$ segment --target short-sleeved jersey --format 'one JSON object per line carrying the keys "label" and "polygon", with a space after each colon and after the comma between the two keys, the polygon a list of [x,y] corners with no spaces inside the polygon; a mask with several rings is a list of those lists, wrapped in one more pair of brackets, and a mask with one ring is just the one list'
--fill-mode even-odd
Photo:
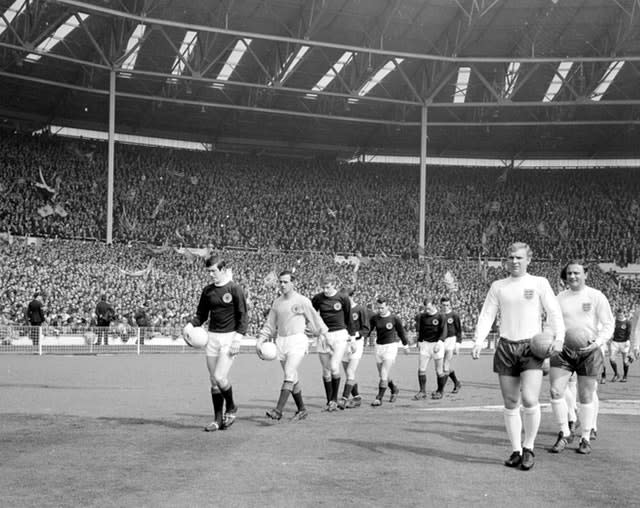
{"label": "short-sleeved jersey", "polygon": [[445,316],[441,313],[429,314],[425,312],[416,315],[417,342],[435,342],[446,339],[447,327]]}
{"label": "short-sleeved jersey", "polygon": [[596,289],[588,286],[586,286],[580,290],[576,291],[570,289],[563,291],[558,294],[558,300],[560,305],[565,326],[567,329],[576,327],[588,329],[591,336],[595,338],[601,346],[611,338],[613,332],[614,320],[608,300],[603,293]]}
{"label": "short-sleeved jersey", "polygon": [[370,327],[369,336],[375,329],[376,333],[376,344],[380,345],[393,343],[398,341],[399,338],[404,346],[408,344],[405,330],[399,318],[392,314],[386,316],[382,316],[379,314],[375,314],[369,319]]}
{"label": "short-sleeved jersey", "polygon": [[265,323],[260,333],[261,337],[268,338],[278,336],[283,337],[301,334],[305,333],[306,329],[315,335],[326,333],[327,327],[313,307],[310,300],[306,297],[297,292],[294,292],[287,297],[280,295],[274,302],[269,312]]}
{"label": "short-sleeved jersey", "polygon": [[351,308],[351,314],[354,333],[356,335],[356,339],[360,339],[369,335],[370,327],[370,323],[369,321],[371,316],[367,309],[361,304],[357,304]]}
{"label": "short-sleeved jersey", "polygon": [[462,329],[461,322],[460,318],[458,314],[452,311],[443,315],[446,323],[447,330],[446,333],[446,337],[456,337],[456,342],[461,343],[462,341]]}
{"label": "short-sleeved jersey", "polygon": [[613,342],[625,342],[630,340],[631,334],[632,324],[630,320],[617,320],[616,318],[615,322],[613,336]]}
{"label": "short-sleeved jersey", "polygon": [[346,329],[351,336],[355,333],[353,326],[351,312],[351,305],[349,297],[344,291],[339,291],[331,296],[327,296],[322,292],[315,295],[312,299],[312,305],[319,313],[321,317],[331,332]]}
{"label": "short-sleeved jersey", "polygon": [[558,301],[547,279],[543,277],[526,274],[519,277],[509,277],[495,281],[491,285],[481,310],[476,327],[474,339],[476,344],[482,343],[489,333],[497,315],[500,311],[500,336],[512,341],[522,341],[530,338],[542,331],[542,314],[546,312],[547,323],[552,334],[559,340],[564,340],[565,327]]}
{"label": "short-sleeved jersey", "polygon": [[204,288],[201,295],[195,316],[191,323],[196,327],[209,320],[208,331],[222,333],[235,332],[245,335],[247,330],[248,320],[247,304],[244,293],[240,285],[231,281],[221,286],[210,284]]}

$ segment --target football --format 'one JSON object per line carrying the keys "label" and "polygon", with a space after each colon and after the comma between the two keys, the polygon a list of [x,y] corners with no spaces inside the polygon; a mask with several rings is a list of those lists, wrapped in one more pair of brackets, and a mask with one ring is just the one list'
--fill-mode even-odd
{"label": "football", "polygon": [[531,340],[530,343],[530,348],[533,355],[537,358],[543,360],[550,357],[552,352],[552,344],[554,340],[553,336],[546,332],[536,334]]}
{"label": "football", "polygon": [[208,341],[208,332],[202,327],[198,326],[193,328],[189,333],[184,335],[184,339],[186,343],[190,346],[194,348],[201,349],[205,347]]}
{"label": "football", "polygon": [[569,350],[576,351],[580,349],[589,345],[592,338],[590,333],[587,329],[583,328],[574,328],[570,328],[566,330],[564,344]]}
{"label": "football", "polygon": [[260,348],[261,356],[262,354],[262,359],[270,361],[276,359],[277,355],[277,348],[274,342],[263,342]]}

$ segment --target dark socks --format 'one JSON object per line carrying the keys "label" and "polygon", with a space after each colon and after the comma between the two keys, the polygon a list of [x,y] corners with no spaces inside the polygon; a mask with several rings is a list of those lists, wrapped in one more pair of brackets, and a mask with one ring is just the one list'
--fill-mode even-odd
{"label": "dark socks", "polygon": [[358,385],[359,384],[355,383],[352,388],[352,390],[351,394],[355,397],[359,396]]}
{"label": "dark socks", "polygon": [[226,404],[226,411],[229,412],[233,412],[236,408],[233,397],[232,387],[230,384],[227,389],[221,390],[221,393],[223,397]]}
{"label": "dark socks", "polygon": [[337,402],[338,395],[341,378],[340,376],[334,377],[336,376],[332,376],[331,382],[332,388],[332,396],[330,400]]}
{"label": "dark socks", "polygon": [[456,377],[455,370],[454,372],[453,370],[449,372],[449,377],[454,383],[455,384],[459,383],[458,382],[457,375]]}
{"label": "dark socks", "polygon": [[298,383],[295,383],[293,387],[292,394],[293,399],[296,405],[298,411],[305,409],[305,406],[303,401],[301,389]]}
{"label": "dark socks", "polygon": [[224,397],[219,391],[215,391],[211,388],[211,395],[214,412],[214,418],[220,427],[222,426],[223,416]]}
{"label": "dark socks", "polygon": [[323,382],[325,390],[327,403],[331,401],[332,399],[332,380],[323,378]]}
{"label": "dark socks", "polygon": [[419,371],[418,376],[419,384],[419,388],[420,392],[425,392],[426,390],[426,386],[427,378],[426,374],[420,373]]}

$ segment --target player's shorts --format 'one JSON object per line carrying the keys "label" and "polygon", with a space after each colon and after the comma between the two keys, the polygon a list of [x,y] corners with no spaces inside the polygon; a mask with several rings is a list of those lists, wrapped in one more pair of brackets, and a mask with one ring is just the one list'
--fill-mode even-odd
{"label": "player's shorts", "polygon": [[579,376],[591,376],[595,377],[600,375],[604,365],[604,358],[600,346],[591,351],[585,353],[575,352],[563,346],[563,350],[559,354],[554,354],[551,358],[551,366],[572,372],[574,372]]}
{"label": "player's shorts", "polygon": [[630,340],[623,342],[617,342],[612,340],[609,344],[609,354],[612,359],[618,354],[622,354],[625,358],[630,353],[631,345]]}
{"label": "player's shorts", "polygon": [[[445,343],[442,341],[432,342],[422,341],[417,343],[420,356],[425,356],[428,358],[432,358],[435,360],[443,359],[445,351]],[[435,354],[433,350],[435,345],[439,345],[439,351]]]}
{"label": "player's shorts", "polygon": [[317,353],[323,353],[332,354],[336,351],[344,351],[344,349],[348,340],[348,333],[346,329],[342,329],[344,330],[330,331],[326,333],[326,343],[323,347],[322,341],[318,341],[317,348]]}
{"label": "player's shorts", "polygon": [[375,355],[376,363],[380,363],[391,360],[392,362],[396,360],[398,351],[398,342],[394,342],[387,344],[376,344],[375,349]]}
{"label": "player's shorts", "polygon": [[455,350],[457,341],[457,337],[455,336],[450,336],[452,337],[447,337],[444,342],[444,347],[445,351],[450,352]]}
{"label": "player's shorts", "polygon": [[343,362],[349,362],[352,360],[357,360],[361,359],[363,355],[364,345],[364,339],[358,339],[351,343],[355,349],[352,353],[350,348],[348,344],[343,357]]}
{"label": "player's shorts", "polygon": [[534,356],[531,352],[529,345],[531,339],[527,339],[520,341],[514,341],[501,337],[498,341],[494,355],[493,362],[493,372],[502,375],[517,377],[525,370],[542,370],[543,366],[543,361]]}
{"label": "player's shorts", "polygon": [[307,336],[303,333],[286,336],[278,336],[275,341],[277,349],[277,356],[279,361],[285,361],[289,355],[302,356],[307,355],[309,341]]}
{"label": "player's shorts", "polygon": [[236,332],[228,332],[222,333],[209,331],[208,334],[209,339],[205,349],[206,356],[211,357],[218,357],[222,354],[229,354],[229,350],[232,343],[235,338],[241,338],[241,335]]}

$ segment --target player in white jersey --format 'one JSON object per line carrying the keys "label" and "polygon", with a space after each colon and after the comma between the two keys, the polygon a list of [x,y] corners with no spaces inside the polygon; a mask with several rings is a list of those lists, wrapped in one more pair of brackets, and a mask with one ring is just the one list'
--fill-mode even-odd
{"label": "player in white jersey", "polygon": [[[509,467],[519,467],[524,470],[530,470],[535,464],[533,449],[541,418],[539,398],[543,374],[542,367],[543,361],[533,356],[529,346],[530,339],[542,331],[542,313],[546,313],[548,326],[554,335],[553,350],[559,352],[562,348],[565,329],[559,304],[547,279],[526,273],[532,257],[531,250],[527,244],[519,242],[509,246],[506,266],[511,276],[492,283],[485,300],[476,325],[472,358],[477,359],[496,316],[500,313],[500,338],[493,358],[493,371],[498,374],[504,406],[504,417],[506,429],[513,451],[504,464]],[[524,407],[523,416],[519,413],[521,403]],[[521,434],[524,427],[524,440]]]}
{"label": "player in white jersey", "polygon": [[308,414],[304,404],[298,374],[298,368],[308,349],[308,339],[305,333],[306,327],[315,335],[325,335],[329,330],[313,307],[310,300],[296,291],[294,287],[294,274],[287,269],[279,273],[278,280],[281,294],[274,302],[261,331],[255,348],[260,357],[260,347],[265,340],[276,337],[276,342],[278,357],[284,372],[284,379],[276,407],[267,411],[266,416],[274,420],[280,420],[289,395],[291,393],[298,410],[291,420],[297,421],[305,419]]}
{"label": "player in white jersey", "polygon": [[565,449],[571,438],[571,431],[568,421],[568,409],[565,397],[568,381],[574,371],[577,376],[578,399],[580,403],[581,438],[577,451],[582,454],[591,453],[590,436],[597,414],[596,391],[598,384],[598,378],[604,362],[602,347],[613,335],[614,319],[608,300],[602,292],[586,285],[587,268],[582,261],[572,260],[563,267],[561,277],[569,288],[559,293],[558,297],[566,329],[579,328],[588,330],[591,340],[589,345],[575,352],[566,347],[559,353],[551,357],[550,381],[551,406],[559,431],[557,441],[549,451],[559,453]]}

